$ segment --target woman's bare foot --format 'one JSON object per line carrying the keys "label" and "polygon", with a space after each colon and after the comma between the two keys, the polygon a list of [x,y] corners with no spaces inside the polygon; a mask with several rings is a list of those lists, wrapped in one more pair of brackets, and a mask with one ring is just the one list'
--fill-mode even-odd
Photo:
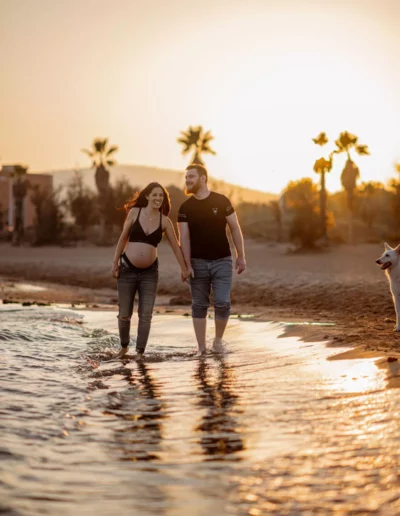
{"label": "woman's bare foot", "polygon": [[119,352],[114,358],[123,358],[128,352],[128,347],[123,347]]}

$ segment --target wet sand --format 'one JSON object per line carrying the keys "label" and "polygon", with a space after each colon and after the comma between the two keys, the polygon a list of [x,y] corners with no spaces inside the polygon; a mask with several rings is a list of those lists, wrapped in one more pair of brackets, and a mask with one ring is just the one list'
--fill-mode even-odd
{"label": "wet sand", "polygon": [[[248,268],[244,275],[234,277],[232,296],[234,314],[251,314],[254,320],[294,322],[333,322],[334,326],[319,326],[292,325],[285,330],[294,336],[301,336],[305,339],[330,341],[332,346],[353,346],[353,350],[338,356],[342,358],[363,357],[383,357],[382,363],[386,366],[388,357],[400,357],[400,335],[393,332],[395,314],[387,280],[384,273],[375,265],[375,260],[381,255],[383,246],[375,244],[333,247],[324,252],[300,254],[290,252],[287,245],[275,245],[246,241],[246,248]],[[3,280],[0,292],[0,299],[23,302],[44,302],[83,305],[93,308],[106,307],[116,310],[117,299],[114,280],[110,275],[110,267],[115,247],[97,247],[93,246],[73,247],[16,248],[3,244],[0,248],[0,274]],[[156,311],[160,313],[189,313],[190,301],[188,286],[179,281],[179,269],[168,245],[163,241],[159,248],[160,280]],[[33,290],[28,286],[23,289],[23,282],[36,286],[43,286],[46,290]]]}

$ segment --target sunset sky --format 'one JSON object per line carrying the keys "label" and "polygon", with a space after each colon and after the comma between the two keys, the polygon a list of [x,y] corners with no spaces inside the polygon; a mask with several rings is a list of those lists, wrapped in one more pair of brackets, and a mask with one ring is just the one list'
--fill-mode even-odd
{"label": "sunset sky", "polygon": [[[28,164],[32,172],[87,166],[88,161],[80,151],[97,136],[106,136],[121,148],[116,157],[120,164],[143,164],[182,170],[187,163],[176,140],[181,129],[200,124],[215,135],[213,146],[219,155],[204,158],[210,173],[229,182],[277,193],[291,180],[307,176],[318,178],[312,171],[314,160],[329,153],[330,147],[318,149],[310,139],[325,130],[332,142],[343,129],[358,134],[360,143],[369,145],[371,156],[357,158],[362,180],[386,181],[394,175],[393,162],[400,159],[400,0],[203,0],[196,2],[168,0],[0,0],[0,156],[3,164],[18,162]],[[342,158],[338,158],[328,181],[329,190],[339,189]]]}

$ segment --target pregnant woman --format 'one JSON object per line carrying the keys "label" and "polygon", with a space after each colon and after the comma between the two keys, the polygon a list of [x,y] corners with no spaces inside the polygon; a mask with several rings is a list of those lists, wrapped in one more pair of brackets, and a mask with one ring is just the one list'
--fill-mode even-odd
{"label": "pregnant woman", "polygon": [[138,291],[138,316],[139,320],[136,344],[136,350],[139,357],[143,356],[149,336],[154,305],[158,283],[158,268],[157,247],[161,240],[164,231],[168,239],[172,249],[181,268],[181,277],[183,282],[187,280],[189,273],[171,221],[168,216],[170,211],[170,202],[168,192],[158,183],[152,182],[133,199],[126,204],[127,215],[122,232],[117,245],[112,267],[112,274],[117,280],[119,310],[118,321],[121,349],[116,357],[122,357],[127,353],[130,340],[130,329],[135,295]]}

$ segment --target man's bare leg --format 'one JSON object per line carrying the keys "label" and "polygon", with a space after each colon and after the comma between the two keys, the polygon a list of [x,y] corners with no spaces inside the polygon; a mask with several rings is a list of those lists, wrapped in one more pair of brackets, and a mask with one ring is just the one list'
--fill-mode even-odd
{"label": "man's bare leg", "polygon": [[222,339],[229,319],[215,319],[215,338],[213,344],[213,350],[218,353],[222,353],[226,352],[225,348],[222,343]]}
{"label": "man's bare leg", "polygon": [[198,350],[200,354],[205,354],[206,350],[206,330],[207,322],[206,318],[193,318],[193,324],[196,337],[198,345]]}

